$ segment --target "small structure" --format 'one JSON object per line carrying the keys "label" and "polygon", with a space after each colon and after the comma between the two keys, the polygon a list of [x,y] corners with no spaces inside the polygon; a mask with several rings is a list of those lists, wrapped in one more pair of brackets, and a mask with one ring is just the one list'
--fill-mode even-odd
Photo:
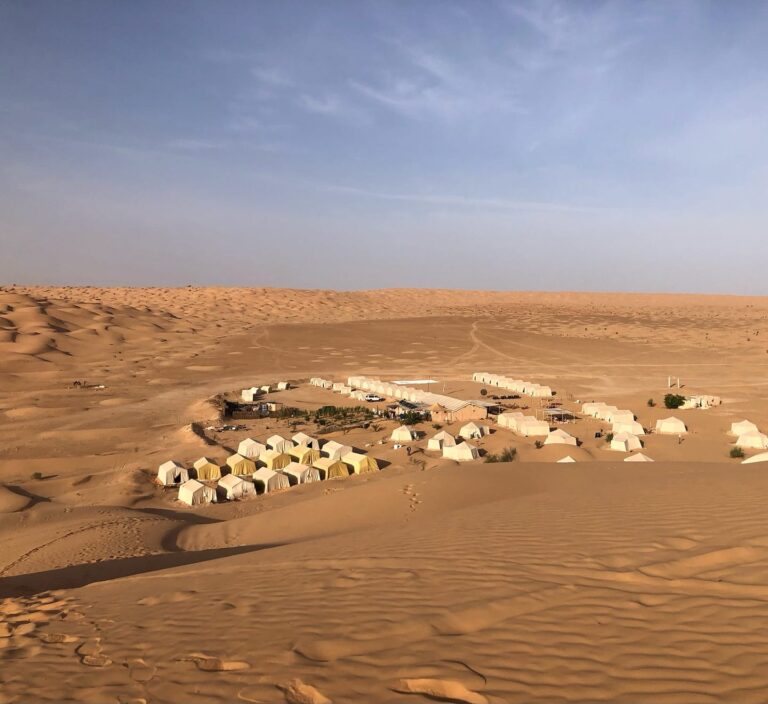
{"label": "small structure", "polygon": [[604,402],[587,402],[582,405],[582,414],[595,418],[597,418],[599,413],[607,406]]}
{"label": "small structure", "polygon": [[179,501],[188,505],[193,506],[216,502],[217,498],[215,489],[209,487],[194,479],[189,479],[180,486],[178,498]]}
{"label": "small structure", "polygon": [[260,454],[268,449],[265,445],[250,438],[247,438],[238,444],[238,454],[249,459],[254,459],[258,458]]}
{"label": "small structure", "polygon": [[739,436],[745,433],[752,432],[760,432],[757,425],[747,420],[744,420],[739,422],[733,422],[730,427],[730,434],[732,435]]}
{"label": "small structure", "polygon": [[573,463],[577,461],[574,458],[569,455],[568,455],[558,460],[557,459],[557,463]]}
{"label": "small structure", "polygon": [[243,401],[251,403],[257,399],[261,392],[258,387],[252,387],[248,389],[243,389],[241,392],[241,397]]}
{"label": "small structure", "polygon": [[335,441],[331,440],[325,443],[322,447],[321,452],[331,459],[342,459],[344,455],[352,453],[354,449],[350,446],[344,445]]}
{"label": "small structure", "polygon": [[268,450],[259,456],[257,463],[258,466],[262,466],[276,471],[285,467],[292,461],[290,455],[273,450]]}
{"label": "small structure", "polygon": [[654,462],[654,460],[646,455],[642,453],[637,453],[627,457],[622,461],[627,462]]}
{"label": "small structure", "polygon": [[266,440],[266,444],[269,449],[279,452],[286,452],[293,447],[293,442],[277,434],[271,436]]}
{"label": "small structure", "polygon": [[374,458],[364,454],[355,452],[351,452],[344,455],[340,460],[350,467],[351,473],[360,474],[369,472],[378,471],[379,467],[377,462]]}
{"label": "small structure", "polygon": [[548,421],[539,420],[532,416],[524,416],[523,419],[517,422],[517,432],[525,437],[536,436],[548,436],[550,432],[550,427]]}
{"label": "small structure", "polygon": [[687,429],[683,421],[675,417],[666,418],[657,420],[655,428],[655,432],[659,434],[675,435],[679,435],[687,433]]}
{"label": "small structure", "polygon": [[518,411],[501,413],[497,418],[498,426],[515,431],[517,430],[518,423],[525,417],[523,413]]}
{"label": "small structure", "polygon": [[321,481],[321,477],[319,471],[315,468],[295,462],[292,462],[280,471],[287,476],[291,485],[303,484]]}
{"label": "small structure", "polygon": [[638,437],[629,433],[617,433],[612,437],[610,444],[610,449],[615,451],[628,452],[642,449],[642,444]]}
{"label": "small structure", "polygon": [[328,480],[338,478],[349,477],[349,470],[346,464],[340,460],[328,458],[320,458],[314,462],[313,467],[319,472],[321,480]]}
{"label": "small structure", "polygon": [[401,425],[393,430],[390,438],[393,442],[402,443],[407,443],[416,439],[416,431],[410,426]]}
{"label": "small structure", "polygon": [[476,447],[467,442],[462,442],[452,446],[443,446],[443,457],[449,459],[461,462],[475,460],[479,458],[479,453]]}
{"label": "small structure", "polygon": [[470,422],[461,427],[458,434],[461,437],[466,440],[473,439],[479,439],[490,433],[489,427],[485,425],[479,425],[473,422]]}
{"label": "small structure", "polygon": [[283,391],[287,390],[291,388],[289,382],[284,381],[278,382],[276,387],[277,391]]}
{"label": "small structure", "polygon": [[313,465],[315,461],[321,458],[320,450],[311,448],[303,445],[290,448],[287,453],[297,462],[304,465],[309,466]]}
{"label": "small structure", "polygon": [[614,422],[612,426],[612,433],[615,435],[621,433],[630,433],[634,435],[644,435],[645,431],[641,423],[633,420],[632,422]]}
{"label": "small structure", "polygon": [[575,446],[577,445],[577,439],[561,429],[556,429],[548,434],[544,441],[544,445],[550,445],[559,444]]}
{"label": "small structure", "polygon": [[247,496],[256,494],[256,490],[253,484],[234,474],[230,474],[221,478],[218,482],[217,487],[221,495],[228,500],[236,500]]}
{"label": "small structure", "polygon": [[289,488],[290,484],[288,477],[280,473],[266,467],[260,467],[252,476],[255,488],[258,493],[266,493]]}
{"label": "small structure", "polygon": [[768,462],[768,452],[762,452],[746,459],[742,461],[742,464],[748,464],[755,463]]}
{"label": "small structure", "polygon": [[216,481],[221,478],[221,467],[205,457],[201,457],[193,465],[196,474],[196,478],[201,481]]}
{"label": "small structure", "polygon": [[167,461],[159,466],[157,476],[158,482],[164,486],[172,486],[178,484],[182,484],[189,479],[189,473],[183,466],[173,461]]}
{"label": "small structure", "polygon": [[228,457],[226,461],[227,466],[229,467],[232,475],[239,476],[247,476],[252,475],[255,470],[256,472],[256,465],[254,461],[239,454],[235,454]]}
{"label": "small structure", "polygon": [[768,449],[768,436],[758,431],[749,431],[751,432],[742,433],[737,439],[735,444],[742,449]]}
{"label": "small structure", "polygon": [[264,385],[260,387],[260,391],[264,393],[270,393],[272,388],[270,385]]}
{"label": "small structure", "polygon": [[608,412],[605,417],[605,420],[610,423],[630,423],[635,421],[635,415],[631,410],[618,409]]}
{"label": "small structure", "polygon": [[455,446],[456,444],[456,440],[454,436],[445,431],[440,431],[428,440],[427,450],[442,451],[444,447]]}
{"label": "small structure", "polygon": [[465,422],[473,420],[481,420],[487,418],[488,414],[488,406],[482,402],[476,401],[464,401],[447,397],[442,397],[442,403],[435,401],[428,408],[431,419],[434,423],[448,424],[456,422]]}

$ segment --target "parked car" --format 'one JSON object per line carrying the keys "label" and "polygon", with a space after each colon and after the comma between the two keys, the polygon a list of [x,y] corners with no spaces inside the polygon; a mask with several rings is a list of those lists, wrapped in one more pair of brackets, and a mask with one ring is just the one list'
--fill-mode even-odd
{"label": "parked car", "polygon": [[375,394],[367,394],[364,399],[368,402],[381,402],[385,399]]}

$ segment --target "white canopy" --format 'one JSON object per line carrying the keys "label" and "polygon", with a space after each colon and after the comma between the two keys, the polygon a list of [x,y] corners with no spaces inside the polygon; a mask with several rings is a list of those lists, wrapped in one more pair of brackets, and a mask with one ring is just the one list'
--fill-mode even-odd
{"label": "white canopy", "polygon": [[671,417],[657,420],[655,428],[657,434],[670,434],[677,435],[686,433],[687,429],[682,420],[674,417]]}
{"label": "white canopy", "polygon": [[561,444],[576,446],[577,444],[577,439],[561,429],[556,429],[548,434],[544,441],[544,445]]}

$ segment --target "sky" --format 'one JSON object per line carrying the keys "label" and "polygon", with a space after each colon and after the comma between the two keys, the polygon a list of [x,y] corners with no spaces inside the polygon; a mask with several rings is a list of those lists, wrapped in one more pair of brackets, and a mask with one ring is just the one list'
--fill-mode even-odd
{"label": "sky", "polygon": [[760,1],[412,0],[405,1],[183,0],[0,0],[0,283],[161,286],[202,285],[356,289],[411,286],[507,290],[668,291],[768,294],[768,3]]}

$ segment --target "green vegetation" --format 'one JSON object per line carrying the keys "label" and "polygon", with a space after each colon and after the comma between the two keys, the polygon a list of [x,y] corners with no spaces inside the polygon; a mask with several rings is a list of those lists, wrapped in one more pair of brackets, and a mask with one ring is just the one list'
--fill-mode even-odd
{"label": "green vegetation", "polygon": [[647,406],[650,407],[655,407],[656,403],[653,398],[649,398],[647,401]]}
{"label": "green vegetation", "polygon": [[505,449],[499,454],[489,453],[485,455],[484,462],[487,463],[510,462],[515,461],[518,449],[511,447]]}
{"label": "green vegetation", "polygon": [[415,425],[422,422],[423,418],[419,412],[413,411],[407,411],[401,418],[402,423],[405,425]]}
{"label": "green vegetation", "polygon": [[614,435],[611,431],[610,433],[607,433],[605,437],[606,438],[606,442],[610,443],[613,439]]}
{"label": "green vegetation", "polygon": [[31,480],[39,481],[43,479],[43,476],[41,472],[34,472],[31,476]]}
{"label": "green vegetation", "polygon": [[436,431],[438,431],[442,429],[442,424],[438,423],[433,423],[432,426]]}
{"label": "green vegetation", "polygon": [[536,440],[534,444],[535,448],[538,449],[542,448],[543,446],[543,441],[539,440]]}
{"label": "green vegetation", "polygon": [[665,394],[664,401],[665,407],[669,409],[676,409],[681,407],[685,402],[685,396],[677,394],[670,394]]}
{"label": "green vegetation", "polygon": [[729,454],[731,458],[744,458],[745,454],[741,447],[736,446],[731,449]]}

